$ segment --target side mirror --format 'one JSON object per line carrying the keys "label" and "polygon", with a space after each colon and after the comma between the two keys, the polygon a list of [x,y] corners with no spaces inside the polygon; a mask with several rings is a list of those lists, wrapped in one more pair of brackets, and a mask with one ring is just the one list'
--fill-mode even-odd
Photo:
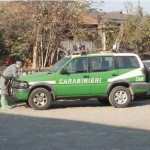
{"label": "side mirror", "polygon": [[65,68],[63,68],[60,73],[63,74],[68,74],[67,69]]}

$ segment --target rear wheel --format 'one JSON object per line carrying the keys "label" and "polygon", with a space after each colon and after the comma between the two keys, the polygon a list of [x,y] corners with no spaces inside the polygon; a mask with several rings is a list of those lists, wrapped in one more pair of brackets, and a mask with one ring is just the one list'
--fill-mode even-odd
{"label": "rear wheel", "polygon": [[121,86],[117,86],[119,87],[115,87],[114,90],[113,88],[109,95],[109,101],[111,104],[112,105],[117,108],[123,108],[127,106],[128,106],[129,102],[130,104],[131,98],[131,94],[129,90],[125,87]]}
{"label": "rear wheel", "polygon": [[38,89],[34,89],[31,93],[29,97],[29,105],[33,108],[37,110],[44,110],[49,108],[52,102],[52,97],[50,93],[47,89],[43,88],[36,88]]}

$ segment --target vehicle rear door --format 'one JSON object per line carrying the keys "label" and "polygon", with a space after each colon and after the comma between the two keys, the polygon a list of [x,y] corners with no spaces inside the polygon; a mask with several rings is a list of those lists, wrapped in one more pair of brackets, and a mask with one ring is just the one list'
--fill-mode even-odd
{"label": "vehicle rear door", "polygon": [[118,76],[119,73],[117,67],[116,69],[116,64],[113,56],[97,56],[95,57],[90,57],[89,62],[90,60],[90,70],[91,74],[90,72],[91,86],[91,95],[105,95],[107,93],[107,89],[110,82],[108,81],[112,78]]}

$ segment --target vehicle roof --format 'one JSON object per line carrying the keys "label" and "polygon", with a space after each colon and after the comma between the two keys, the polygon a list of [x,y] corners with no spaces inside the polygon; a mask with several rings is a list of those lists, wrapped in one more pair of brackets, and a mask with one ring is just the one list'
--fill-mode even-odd
{"label": "vehicle roof", "polygon": [[87,56],[85,57],[96,56],[138,56],[136,54],[132,53],[96,53],[94,54],[88,54],[80,55],[82,54],[75,55],[71,55],[72,58],[80,57],[84,57]]}

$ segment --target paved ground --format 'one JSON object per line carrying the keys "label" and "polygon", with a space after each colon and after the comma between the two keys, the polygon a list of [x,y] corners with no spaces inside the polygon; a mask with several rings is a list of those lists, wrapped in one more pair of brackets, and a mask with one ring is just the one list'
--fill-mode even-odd
{"label": "paved ground", "polygon": [[37,111],[30,108],[25,108],[23,104],[10,110],[4,110],[0,109],[0,150],[67,150],[132,150],[150,150],[150,100],[145,100],[132,102],[129,107],[121,109],[114,108],[110,106],[104,106],[97,101],[64,101],[57,102],[52,105],[51,109],[44,111]]}

